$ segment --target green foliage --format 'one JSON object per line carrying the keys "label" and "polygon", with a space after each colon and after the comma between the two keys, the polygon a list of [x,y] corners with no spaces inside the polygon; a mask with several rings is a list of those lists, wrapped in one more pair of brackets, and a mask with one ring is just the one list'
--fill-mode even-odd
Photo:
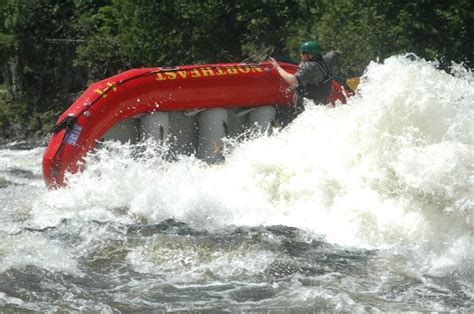
{"label": "green foliage", "polygon": [[400,53],[413,52],[422,57],[448,62],[452,60],[469,62],[473,60],[473,3],[468,0],[426,0],[414,1],[342,0],[338,1],[324,0],[62,0],[2,0],[0,4],[0,55],[1,69],[0,82],[4,81],[6,89],[0,99],[0,129],[19,123],[27,130],[43,132],[52,125],[57,115],[69,105],[88,82],[104,78],[129,68],[245,60],[248,56],[264,58],[271,47],[275,54],[286,54],[296,60],[300,42],[316,38],[321,42],[323,51],[336,49],[342,52],[344,65],[360,73],[370,61]]}
{"label": "green foliage", "polygon": [[304,1],[289,0],[285,1],[236,1],[214,0],[203,1],[195,0],[183,0],[154,2],[150,1],[112,0],[110,5],[102,7],[94,16],[98,26],[98,32],[90,36],[87,42],[79,47],[79,63],[88,66],[98,78],[109,74],[102,69],[112,69],[116,72],[124,68],[195,63],[205,63],[242,60],[247,56],[267,47],[274,47],[278,52],[287,51],[286,41],[292,37],[295,29],[306,19],[310,17],[308,6]]}
{"label": "green foliage", "polygon": [[371,60],[382,59],[395,54],[411,52],[428,59],[446,60],[449,64],[451,60],[458,62],[464,61],[471,62],[474,58],[473,37],[473,8],[472,1],[463,0],[443,1],[426,0],[420,1],[380,1],[372,0],[362,1],[350,0],[333,2],[329,0],[324,0],[323,5],[324,13],[319,23],[315,24],[313,31],[321,41],[324,47],[341,50],[345,64],[359,70],[363,69]]}

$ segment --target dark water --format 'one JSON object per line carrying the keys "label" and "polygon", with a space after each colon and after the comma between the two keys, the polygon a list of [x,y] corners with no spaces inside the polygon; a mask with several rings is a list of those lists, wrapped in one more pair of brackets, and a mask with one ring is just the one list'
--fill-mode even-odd
{"label": "dark water", "polygon": [[[462,274],[451,274],[440,277],[433,277],[402,268],[410,263],[409,256],[375,250],[351,249],[329,244],[322,239],[310,239],[301,230],[286,226],[246,227],[230,227],[218,232],[194,230],[184,223],[171,219],[152,225],[136,224],[132,225],[92,222],[85,224],[65,220],[55,227],[37,230],[26,228],[16,234],[2,235],[2,237],[39,238],[73,249],[78,273],[74,275],[64,271],[54,271],[31,265],[1,272],[2,311],[93,311],[118,312],[177,311],[230,312],[241,311],[274,313],[285,312],[346,311],[429,311],[439,309],[468,309],[473,307],[472,297],[465,291],[471,288],[462,283]],[[132,253],[139,251],[149,258],[139,265],[129,260]],[[61,263],[61,255],[54,263]]]}

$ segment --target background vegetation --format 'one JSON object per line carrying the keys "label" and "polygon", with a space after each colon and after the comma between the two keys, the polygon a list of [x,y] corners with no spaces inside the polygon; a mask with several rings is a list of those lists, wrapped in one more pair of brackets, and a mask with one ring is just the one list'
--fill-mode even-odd
{"label": "background vegetation", "polygon": [[342,52],[344,59],[344,68],[360,73],[370,61],[401,53],[412,52],[427,59],[438,59],[443,66],[449,66],[451,60],[473,65],[473,0],[385,0],[168,0],[2,0],[0,4],[0,138],[12,139],[45,134],[54,123],[59,114],[92,82],[130,68],[199,63],[238,61],[257,56],[264,57],[270,46],[276,53],[294,56],[300,42],[309,38],[319,39],[324,50],[336,49]]}

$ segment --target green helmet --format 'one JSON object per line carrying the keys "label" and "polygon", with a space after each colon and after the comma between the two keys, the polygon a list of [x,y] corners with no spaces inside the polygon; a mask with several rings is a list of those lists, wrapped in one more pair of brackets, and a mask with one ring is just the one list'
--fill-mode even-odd
{"label": "green helmet", "polygon": [[318,41],[310,40],[311,41],[307,41],[301,44],[300,48],[300,52],[306,53],[314,55],[320,54],[321,49]]}

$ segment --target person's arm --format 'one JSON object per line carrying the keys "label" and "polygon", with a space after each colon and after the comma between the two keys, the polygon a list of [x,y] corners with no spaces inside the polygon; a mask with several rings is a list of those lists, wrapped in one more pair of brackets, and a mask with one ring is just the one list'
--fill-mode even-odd
{"label": "person's arm", "polygon": [[295,75],[289,73],[281,67],[275,59],[271,57],[269,57],[270,62],[272,65],[277,71],[284,81],[288,84],[291,89],[295,89],[298,85],[298,81]]}

